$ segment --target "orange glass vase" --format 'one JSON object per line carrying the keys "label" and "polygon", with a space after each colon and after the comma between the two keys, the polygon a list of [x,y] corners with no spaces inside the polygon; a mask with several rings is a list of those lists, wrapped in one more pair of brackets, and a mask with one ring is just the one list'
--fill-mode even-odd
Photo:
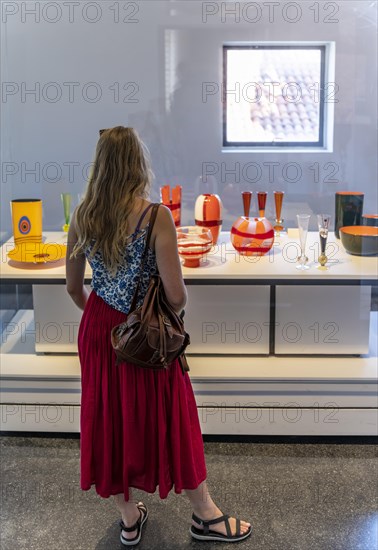
{"label": "orange glass vase", "polygon": [[216,245],[222,226],[222,211],[223,209],[220,197],[216,194],[209,194],[205,193],[198,196],[195,205],[195,222],[196,226],[207,228],[211,231],[213,245]]}
{"label": "orange glass vase", "polygon": [[171,189],[170,185],[165,185],[160,188],[160,193],[161,203],[168,207],[171,210],[174,222],[176,227],[180,226],[181,222],[181,204],[182,186],[176,186]]}
{"label": "orange glass vase", "polygon": [[241,255],[250,256],[262,256],[268,253],[273,246],[274,238],[274,231],[270,222],[264,217],[249,217],[252,192],[242,192],[244,211],[244,216],[241,216],[236,220],[231,229],[231,241],[233,246]]}

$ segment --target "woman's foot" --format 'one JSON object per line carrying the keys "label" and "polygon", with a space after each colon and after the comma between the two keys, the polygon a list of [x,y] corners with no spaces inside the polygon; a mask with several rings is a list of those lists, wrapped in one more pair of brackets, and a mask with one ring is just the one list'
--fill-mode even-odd
{"label": "woman's foot", "polygon": [[121,520],[120,525],[121,529],[121,533],[120,538],[122,544],[126,546],[132,546],[136,545],[140,542],[142,535],[142,530],[143,526],[147,520],[148,516],[148,511],[146,506],[141,502],[136,505],[138,512],[138,516],[135,521],[132,519],[133,515],[133,508],[129,509],[128,514],[122,513],[122,517],[126,516],[126,518]]}
{"label": "woman's foot", "polygon": [[206,480],[193,490],[186,490],[194,512],[190,532],[193,538],[200,540],[222,540],[226,542],[234,542],[245,539],[250,535],[252,530],[249,522],[239,520],[235,518],[231,518],[227,515],[223,515],[222,511],[218,508],[210,496]]}
{"label": "woman's foot", "polygon": [[[211,510],[205,511],[201,511],[200,513],[194,512],[197,517],[203,520],[207,521],[215,519],[224,516],[222,512],[219,508],[215,507],[216,508]],[[223,535],[227,536],[227,532],[226,525],[223,520],[222,522],[211,525],[211,530]],[[229,523],[231,531],[231,535],[234,536],[237,532],[237,522],[236,518],[230,517],[229,519]],[[241,535],[246,534],[250,530],[251,524],[248,522],[240,521],[240,529]],[[203,526],[198,523],[192,518],[192,525],[198,529],[203,530]]]}
{"label": "woman's foot", "polygon": [[[135,506],[135,510],[130,511],[129,515],[122,514],[122,520],[124,524],[126,527],[130,527],[137,523],[137,522],[141,517],[142,513],[138,508],[136,503]],[[127,532],[123,530],[122,531],[122,535],[124,539],[129,540],[134,538],[137,534],[137,529],[135,529],[135,530],[131,532]]]}

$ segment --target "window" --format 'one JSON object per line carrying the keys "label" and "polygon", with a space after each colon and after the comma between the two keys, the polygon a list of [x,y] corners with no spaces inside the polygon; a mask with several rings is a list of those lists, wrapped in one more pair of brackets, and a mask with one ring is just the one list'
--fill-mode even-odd
{"label": "window", "polygon": [[324,144],[324,98],[325,76],[325,45],[231,45],[223,47],[223,147],[267,147],[276,148],[317,147],[322,148]]}

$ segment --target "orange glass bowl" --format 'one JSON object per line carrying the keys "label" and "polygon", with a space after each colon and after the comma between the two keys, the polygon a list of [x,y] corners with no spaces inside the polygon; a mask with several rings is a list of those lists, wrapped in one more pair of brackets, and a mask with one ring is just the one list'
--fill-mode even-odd
{"label": "orange glass bowl", "polygon": [[198,196],[195,205],[195,222],[196,226],[202,227],[210,229],[212,236],[212,241],[214,245],[216,244],[222,227],[222,203],[220,197],[216,194],[211,194],[205,193]]}
{"label": "orange glass bowl", "polygon": [[362,216],[362,225],[378,227],[378,214],[365,214],[363,215]]}
{"label": "orange glass bowl", "polygon": [[177,234],[178,252],[184,261],[183,266],[195,268],[200,266],[200,261],[205,255],[209,253],[212,247],[212,234],[210,229],[196,226],[185,226],[177,228]]}
{"label": "orange glass bowl", "polygon": [[273,246],[274,238],[274,230],[271,224],[267,218],[257,218],[244,216],[240,216],[235,222],[231,229],[231,241],[233,246],[241,255],[250,256],[262,256],[268,253]]}
{"label": "orange glass bowl", "polygon": [[340,235],[341,241],[345,249],[349,254],[361,256],[374,256],[378,255],[378,227],[364,226],[346,226],[341,228],[340,229]]}

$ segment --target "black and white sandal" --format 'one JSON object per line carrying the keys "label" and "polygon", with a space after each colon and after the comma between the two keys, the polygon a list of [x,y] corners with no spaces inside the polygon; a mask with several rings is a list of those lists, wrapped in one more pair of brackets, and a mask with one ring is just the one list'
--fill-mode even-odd
{"label": "black and white sandal", "polygon": [[[120,522],[121,531],[120,540],[123,545],[127,546],[131,546],[136,545],[140,542],[142,534],[142,528],[148,517],[148,511],[146,506],[141,502],[137,503],[137,507],[140,513],[140,517],[134,525],[130,527],[126,527],[122,519]],[[133,539],[127,539],[123,537],[122,531],[129,532],[135,531],[136,529],[137,533]]]}
{"label": "black and white sandal", "polygon": [[[236,532],[234,536],[232,533],[229,521],[230,515],[224,515],[218,518],[208,521],[200,519],[193,513],[192,518],[195,522],[204,528],[200,529],[192,525],[190,529],[190,533],[193,538],[197,540],[206,541],[238,542],[245,539],[251,535],[252,530],[251,525],[246,532],[242,534],[241,529],[241,521],[236,518]],[[209,526],[220,523],[224,522],[226,526],[227,535],[222,534],[210,529]]]}

